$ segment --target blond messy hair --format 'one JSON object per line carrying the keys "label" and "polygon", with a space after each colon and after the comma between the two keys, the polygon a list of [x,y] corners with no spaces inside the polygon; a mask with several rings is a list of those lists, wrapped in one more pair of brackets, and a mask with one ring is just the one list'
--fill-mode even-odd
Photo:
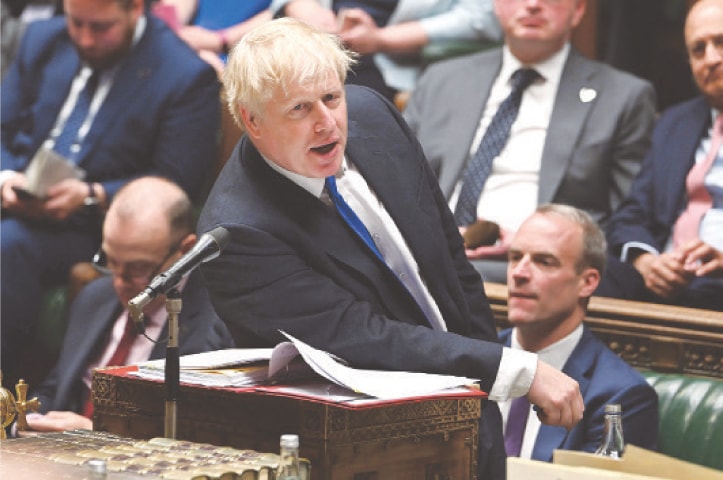
{"label": "blond messy hair", "polygon": [[338,37],[321,31],[301,21],[290,18],[281,18],[261,25],[248,33],[232,49],[222,77],[228,107],[238,125],[243,127],[239,109],[243,108],[255,116],[261,116],[264,104],[270,100],[278,88],[287,95],[290,86],[325,81],[330,72],[335,72],[343,85],[349,68],[355,63],[355,54],[344,48]]}

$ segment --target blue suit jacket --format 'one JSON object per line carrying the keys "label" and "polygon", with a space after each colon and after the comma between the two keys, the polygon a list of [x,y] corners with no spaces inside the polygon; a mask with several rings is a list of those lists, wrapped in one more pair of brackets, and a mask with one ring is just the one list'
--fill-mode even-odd
{"label": "blue suit jacket", "polygon": [[[216,157],[216,137],[220,122],[219,83],[215,72],[158,19],[149,15],[146,29],[139,42],[122,60],[113,84],[84,141],[79,156],[79,166],[85,169],[87,181],[101,182],[110,199],[120,186],[134,177],[153,174],[165,176],[177,182],[193,199],[199,195],[205,178],[213,169]],[[68,35],[64,16],[44,21],[35,22],[28,26],[14,63],[3,80],[0,119],[2,126],[2,169],[23,171],[48,135],[68,94],[73,79],[80,67],[80,59]]]}
{"label": "blue suit jacket", "polygon": [[[90,283],[78,294],[69,311],[68,325],[60,355],[55,367],[44,381],[39,384],[35,393],[41,402],[41,412],[54,410],[82,412],[85,388],[81,378],[89,363],[106,347],[112,327],[123,308],[113,288],[111,277],[104,277]],[[179,353],[183,355],[233,347],[234,343],[226,327],[213,310],[207,292],[197,272],[191,274],[182,292],[182,308],[179,317]],[[166,342],[155,344],[150,359],[164,358]],[[159,338],[166,339],[168,335],[168,326],[166,323]]]}
{"label": "blue suit jacket", "polygon": [[[553,449],[561,449],[594,452],[601,440],[604,421],[604,409],[606,404],[617,403],[621,404],[623,415],[623,429],[625,442],[653,450],[657,447],[658,417],[658,400],[656,392],[641,375],[609,349],[590,331],[588,327],[584,326],[583,335],[562,370],[566,374],[576,380],[579,384],[585,407],[583,419],[569,432],[563,427],[557,427],[541,424],[532,454],[533,459],[551,462]],[[506,346],[510,346],[512,329],[507,329],[499,333],[501,339]]]}
{"label": "blue suit jacket", "polygon": [[[232,236],[221,256],[201,266],[214,306],[236,339],[251,346],[272,346],[284,338],[277,332],[280,328],[315,347],[334,353],[360,368],[418,371],[463,375],[482,379],[482,389],[488,391],[497,375],[502,349],[498,342],[491,311],[480,278],[467,259],[457,226],[417,141],[395,107],[364,87],[346,86],[349,126],[346,154],[382,202],[408,244],[450,331],[433,331],[419,306],[386,265],[371,252],[333,209],[267,165],[251,142],[244,135],[210,193],[199,222],[199,232],[223,224]],[[504,457],[498,408],[492,402],[483,409],[484,419],[480,433],[480,467],[498,469],[484,478],[503,478]]]}
{"label": "blue suit jacket", "polygon": [[[686,178],[695,161],[695,153],[702,138],[706,135],[711,123],[711,107],[703,97],[698,97],[667,109],[658,121],[654,130],[652,147],[644,159],[642,167],[634,181],[629,195],[612,217],[606,232],[610,250],[615,258],[619,258],[623,246],[629,242],[639,242],[652,246],[660,252],[664,251],[678,217],[687,204]],[[723,304],[720,293],[723,288],[723,279],[707,277],[695,278],[686,289],[672,302],[686,306],[723,310]],[[612,261],[601,284],[601,290],[608,286],[611,278],[615,277],[621,283],[620,290],[611,295],[636,300],[649,300],[653,295],[646,291],[641,277],[630,265]],[[604,291],[605,295],[612,293]]]}

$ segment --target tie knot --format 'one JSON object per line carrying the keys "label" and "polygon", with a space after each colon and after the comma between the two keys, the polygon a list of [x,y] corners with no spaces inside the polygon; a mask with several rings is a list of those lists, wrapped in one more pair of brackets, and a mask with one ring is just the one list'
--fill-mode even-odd
{"label": "tie knot", "polygon": [[718,114],[714,122],[714,124],[713,128],[714,132],[718,132],[719,134],[723,133],[723,113],[719,113],[721,114]]}
{"label": "tie knot", "polygon": [[330,176],[325,178],[325,186],[331,195],[332,194],[336,195],[337,194],[337,190],[336,181],[334,176]]}
{"label": "tie knot", "polygon": [[530,84],[540,77],[539,73],[535,70],[530,68],[520,68],[514,72],[511,78],[512,82],[512,91],[522,91],[527,88]]}

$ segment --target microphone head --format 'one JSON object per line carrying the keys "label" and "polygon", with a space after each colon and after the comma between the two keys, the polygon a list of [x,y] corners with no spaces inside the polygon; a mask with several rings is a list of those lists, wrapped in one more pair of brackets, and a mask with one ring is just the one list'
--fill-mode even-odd
{"label": "microphone head", "polygon": [[225,227],[219,226],[205,233],[204,235],[210,235],[217,244],[220,250],[224,248],[230,239],[230,233]]}

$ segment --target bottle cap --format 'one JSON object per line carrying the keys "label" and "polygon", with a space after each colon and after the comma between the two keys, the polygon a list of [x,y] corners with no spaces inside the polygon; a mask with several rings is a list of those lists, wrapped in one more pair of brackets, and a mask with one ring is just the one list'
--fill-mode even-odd
{"label": "bottle cap", "polygon": [[280,446],[284,448],[299,448],[299,436],[295,434],[283,434],[280,439]]}
{"label": "bottle cap", "polygon": [[612,413],[617,414],[621,413],[621,405],[619,404],[606,404],[605,409],[605,413]]}

